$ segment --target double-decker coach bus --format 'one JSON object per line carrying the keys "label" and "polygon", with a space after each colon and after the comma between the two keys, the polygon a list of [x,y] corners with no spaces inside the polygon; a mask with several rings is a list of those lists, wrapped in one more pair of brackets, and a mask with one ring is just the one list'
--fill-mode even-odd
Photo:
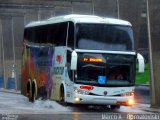
{"label": "double-decker coach bus", "polygon": [[144,62],[143,57],[134,51],[134,42],[132,26],[129,22],[122,20],[89,15],[65,15],[63,16],[53,17],[47,20],[43,21],[32,22],[25,27],[24,34],[23,49],[22,72],[22,93],[32,101],[39,97],[43,98],[47,96],[50,99],[63,102],[64,103],[81,104],[104,105],[111,105],[111,107],[118,107],[121,105],[132,105],[134,102],[134,92],[136,68],[136,64],[137,58],[139,63],[139,71],[143,73],[144,67]]}

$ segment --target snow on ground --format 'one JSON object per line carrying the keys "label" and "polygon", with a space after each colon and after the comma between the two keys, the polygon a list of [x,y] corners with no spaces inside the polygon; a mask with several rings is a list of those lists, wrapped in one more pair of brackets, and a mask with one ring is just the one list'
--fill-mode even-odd
{"label": "snow on ground", "polygon": [[45,110],[43,109],[52,110],[53,112],[53,110],[58,112],[61,111],[71,111],[66,107],[61,105],[54,101],[48,100],[43,100],[40,99],[36,100],[33,106],[35,109],[40,109]]}
{"label": "snow on ground", "polygon": [[28,101],[28,98],[20,94],[6,93],[0,92],[0,113],[10,112],[13,113],[31,113],[35,114],[40,113],[49,113],[54,112],[71,111],[68,108],[61,105],[54,101],[48,100],[43,100],[39,99],[34,102],[36,103],[32,103]]}
{"label": "snow on ground", "polygon": [[129,107],[122,106],[119,110],[112,110],[102,109],[98,107],[91,107],[89,108],[81,106],[77,107],[73,106],[63,106],[56,102],[51,100],[43,100],[39,99],[37,100],[33,103],[29,102],[27,97],[24,96],[20,94],[8,93],[4,92],[0,92],[0,113],[20,114],[46,114],[63,113],[81,112],[116,112],[120,113],[127,112],[142,113],[146,112],[140,109],[136,106],[131,108]]}

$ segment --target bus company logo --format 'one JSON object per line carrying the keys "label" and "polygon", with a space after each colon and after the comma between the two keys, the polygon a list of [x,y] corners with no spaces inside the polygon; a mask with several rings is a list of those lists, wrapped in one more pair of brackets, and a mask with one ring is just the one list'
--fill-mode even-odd
{"label": "bus company logo", "polygon": [[62,63],[62,56],[61,55],[57,55],[56,58],[56,60],[59,64]]}

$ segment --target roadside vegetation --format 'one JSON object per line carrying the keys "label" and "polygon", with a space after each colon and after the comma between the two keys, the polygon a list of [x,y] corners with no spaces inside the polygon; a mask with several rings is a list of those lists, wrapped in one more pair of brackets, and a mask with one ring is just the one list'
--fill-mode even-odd
{"label": "roadside vegetation", "polygon": [[135,68],[137,68],[136,75],[136,79],[135,84],[138,85],[143,85],[141,84],[145,85],[149,85],[150,79],[150,68],[149,64],[145,64],[145,69],[144,73],[138,73],[138,66]]}

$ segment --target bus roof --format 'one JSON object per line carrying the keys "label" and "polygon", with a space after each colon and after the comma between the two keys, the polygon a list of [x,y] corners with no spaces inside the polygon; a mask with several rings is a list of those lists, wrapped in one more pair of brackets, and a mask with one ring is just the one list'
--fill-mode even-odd
{"label": "bus roof", "polygon": [[101,17],[93,15],[86,15],[70,14],[72,15],[67,15],[52,17],[46,20],[40,21],[38,21],[32,22],[25,26],[26,27],[38,26],[43,25],[58,23],[62,22],[71,21],[75,23],[99,23],[108,24],[123,25],[131,26],[131,23],[130,22],[118,19],[103,17]]}

